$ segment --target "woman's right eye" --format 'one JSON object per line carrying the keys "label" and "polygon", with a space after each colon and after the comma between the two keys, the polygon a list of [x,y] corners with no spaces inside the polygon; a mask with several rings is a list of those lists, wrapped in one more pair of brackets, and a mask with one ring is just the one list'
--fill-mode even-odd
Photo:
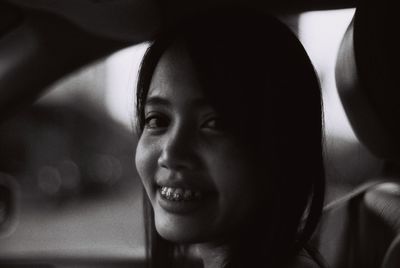
{"label": "woman's right eye", "polygon": [[145,128],[150,129],[162,129],[168,127],[169,123],[170,120],[165,116],[160,114],[151,114],[145,117]]}

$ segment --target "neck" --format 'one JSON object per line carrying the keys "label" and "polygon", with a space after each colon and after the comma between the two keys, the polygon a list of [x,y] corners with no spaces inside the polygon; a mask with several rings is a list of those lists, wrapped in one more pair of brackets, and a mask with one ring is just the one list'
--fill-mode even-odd
{"label": "neck", "polygon": [[196,255],[202,259],[204,266],[204,268],[222,268],[228,256],[228,246],[223,244],[203,243],[201,244],[196,244],[194,250],[195,248]]}

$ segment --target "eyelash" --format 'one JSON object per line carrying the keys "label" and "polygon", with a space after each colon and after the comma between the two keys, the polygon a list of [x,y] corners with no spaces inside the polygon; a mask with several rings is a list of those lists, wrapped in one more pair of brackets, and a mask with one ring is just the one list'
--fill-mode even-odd
{"label": "eyelash", "polygon": [[170,121],[167,116],[157,113],[153,113],[148,115],[145,117],[145,128],[154,130],[161,129],[168,127]]}
{"label": "eyelash", "polygon": [[[146,129],[154,131],[159,130],[163,130],[169,127],[169,125],[171,121],[168,117],[168,116],[161,114],[157,112],[158,113],[149,113],[145,118],[144,126]],[[224,127],[219,117],[215,116],[211,117],[205,121],[201,124],[200,128],[208,131],[219,132],[223,131]]]}

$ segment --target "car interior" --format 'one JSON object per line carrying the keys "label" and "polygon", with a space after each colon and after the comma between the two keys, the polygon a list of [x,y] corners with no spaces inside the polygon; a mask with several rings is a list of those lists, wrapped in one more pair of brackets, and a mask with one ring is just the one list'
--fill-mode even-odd
{"label": "car interior", "polygon": [[[149,41],[162,23],[170,23],[193,11],[231,3],[225,0],[197,2],[184,1],[94,0],[36,0],[0,0],[0,267],[18,268],[41,267],[145,267],[144,237],[142,215],[142,190],[133,159],[136,142],[133,110],[134,88],[140,61]],[[400,93],[397,89],[395,66],[400,59],[393,0],[374,2],[370,0],[260,0],[244,1],[231,1],[277,15],[295,32],[311,57],[321,81],[325,121],[326,202],[321,222],[311,242],[329,268],[365,267],[370,268],[400,268],[400,138]]]}
{"label": "car interior", "polygon": [[398,267],[400,255],[398,250],[399,244],[400,195],[398,165],[399,152],[398,140],[399,126],[395,123],[399,115],[398,106],[399,93],[396,89],[394,78],[394,62],[400,54],[393,48],[396,43],[395,36],[391,31],[394,26],[388,17],[390,5],[390,0],[372,11],[368,1],[361,1],[357,7],[353,18],[343,37],[337,57],[335,72],[337,89],[348,118],[360,142],[366,146],[370,152],[383,161],[382,170],[374,176],[369,176],[364,183],[342,198],[334,201],[325,208],[325,213],[318,239],[321,253],[328,261],[332,267]]}

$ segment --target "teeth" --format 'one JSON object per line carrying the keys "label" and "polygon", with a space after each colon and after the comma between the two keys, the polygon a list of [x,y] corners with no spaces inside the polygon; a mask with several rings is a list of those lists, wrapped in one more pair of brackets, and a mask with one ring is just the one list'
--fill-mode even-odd
{"label": "teeth", "polygon": [[181,200],[182,199],[184,190],[180,188],[179,188],[175,190],[173,194],[173,199],[177,201]]}
{"label": "teeth", "polygon": [[165,195],[167,190],[166,187],[162,187],[161,190],[161,194],[164,195]]}
{"label": "teeth", "polygon": [[175,188],[163,186],[162,188],[161,186],[160,192],[161,196],[171,201],[190,201],[197,200],[201,199],[202,195],[200,191],[194,191],[186,189],[180,188]]}
{"label": "teeth", "polygon": [[169,188],[168,187],[166,194],[167,197],[170,198],[172,197],[173,189]]}

